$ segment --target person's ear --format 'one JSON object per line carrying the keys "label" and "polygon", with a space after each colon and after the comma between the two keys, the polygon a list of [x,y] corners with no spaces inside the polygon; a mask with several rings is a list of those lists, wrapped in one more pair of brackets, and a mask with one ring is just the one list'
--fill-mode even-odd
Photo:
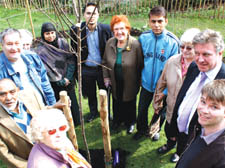
{"label": "person's ear", "polygon": [[19,87],[16,87],[16,91],[19,92],[20,91]]}
{"label": "person's ear", "polygon": [[165,20],[166,26],[168,23],[168,18],[166,18]]}

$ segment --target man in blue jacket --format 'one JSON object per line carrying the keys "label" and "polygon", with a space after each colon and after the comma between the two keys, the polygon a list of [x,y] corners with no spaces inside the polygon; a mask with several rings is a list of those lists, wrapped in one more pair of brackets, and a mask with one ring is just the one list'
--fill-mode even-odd
{"label": "man in blue jacket", "polygon": [[38,55],[33,52],[22,49],[22,43],[21,36],[19,31],[15,29],[10,28],[3,31],[0,36],[0,42],[2,45],[3,52],[0,55],[0,79],[5,78],[9,78],[14,81],[17,86],[21,90],[28,89],[26,90],[33,89],[37,94],[43,101],[45,105],[52,105],[56,103],[54,93],[49,81],[46,70],[43,64]]}
{"label": "man in blue jacket", "polygon": [[151,28],[151,30],[143,33],[139,38],[142,48],[144,56],[144,68],[142,71],[142,87],[140,95],[138,110],[137,127],[137,133],[132,137],[136,140],[139,139],[143,136],[148,134],[148,109],[153,97],[157,82],[160,76],[166,62],[168,58],[179,53],[179,41],[177,37],[173,34],[165,29],[166,25],[168,24],[167,13],[163,7],[158,6],[150,10],[149,16],[149,25]]}

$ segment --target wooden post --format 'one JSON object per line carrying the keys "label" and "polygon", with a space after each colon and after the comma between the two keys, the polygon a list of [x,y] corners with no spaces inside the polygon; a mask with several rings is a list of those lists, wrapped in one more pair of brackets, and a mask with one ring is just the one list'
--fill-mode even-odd
{"label": "wooden post", "polygon": [[105,156],[105,168],[112,168],[112,164],[111,163],[112,159],[111,148],[111,143],[109,127],[108,112],[107,95],[106,91],[105,90],[101,90],[99,91],[100,107],[100,112],[101,124],[102,128],[103,140]]}
{"label": "wooden post", "polygon": [[63,111],[65,115],[68,122],[70,128],[68,132],[69,137],[72,142],[72,145],[73,143],[75,149],[78,151],[78,147],[76,135],[74,125],[72,116],[70,107],[69,107],[68,103],[68,99],[67,92],[66,91],[62,91],[58,94],[60,94],[60,98],[61,102],[67,104],[65,105],[67,106],[63,107]]}
{"label": "wooden post", "polygon": [[26,0],[26,5],[29,17],[32,31],[34,41],[36,38],[34,28],[32,20],[30,8],[28,0]]}

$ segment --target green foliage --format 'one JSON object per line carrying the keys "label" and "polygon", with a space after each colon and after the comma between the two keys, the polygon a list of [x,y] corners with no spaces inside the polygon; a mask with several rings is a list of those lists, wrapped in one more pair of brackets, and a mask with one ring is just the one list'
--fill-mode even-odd
{"label": "green foliage", "polygon": [[[127,135],[125,127],[124,127],[117,133],[112,131],[111,134],[112,148],[116,148],[120,147],[130,152],[130,154],[127,159],[127,168],[160,168],[158,167],[167,168],[171,168],[175,166],[174,164],[168,162],[171,155],[176,150],[173,150],[167,154],[163,155],[159,155],[156,153],[156,149],[165,143],[166,139],[163,131],[161,131],[161,139],[157,142],[153,142],[147,138],[143,138],[139,141],[135,141],[132,139],[132,135]],[[194,27],[199,28],[202,30],[208,28],[216,30],[221,32],[221,33],[225,38],[225,31],[224,27],[225,23],[225,19],[215,19],[207,17],[212,15],[213,11],[202,12],[200,19],[198,16],[198,11],[190,10],[189,9],[188,13],[169,14],[168,18],[169,22],[167,28],[169,30],[175,34],[179,37],[186,29]],[[0,32],[9,27],[18,28],[25,28],[31,31],[29,19],[26,13],[26,10],[22,9],[9,10],[2,7],[0,7]],[[86,132],[87,140],[89,148],[103,148],[101,128],[100,125],[100,119],[97,119],[90,123],[85,123]],[[142,9],[139,15],[134,15],[129,17],[132,27],[136,28],[142,31],[148,30],[148,18],[147,14],[149,9]],[[46,22],[51,20],[43,14],[39,12],[33,12],[32,15],[36,36],[40,36],[40,31],[42,23]],[[79,147],[85,150],[81,134],[81,128],[79,125],[76,129]],[[83,109],[85,118],[89,112],[88,103],[86,99],[82,99],[83,105],[84,105]],[[112,16],[105,15],[101,15],[100,22],[109,24]],[[149,122],[153,111],[151,106],[149,109]],[[50,16],[53,20],[58,22],[54,14],[50,14]],[[0,160],[0,168],[5,168],[4,164]],[[73,16],[69,16],[73,22],[75,20],[77,19]],[[64,25],[66,30],[68,28]]]}

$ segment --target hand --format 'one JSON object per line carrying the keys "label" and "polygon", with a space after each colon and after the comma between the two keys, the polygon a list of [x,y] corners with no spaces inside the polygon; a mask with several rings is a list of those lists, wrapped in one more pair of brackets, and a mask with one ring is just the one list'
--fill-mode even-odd
{"label": "hand", "polygon": [[176,137],[171,137],[169,138],[173,141],[176,141]]}
{"label": "hand", "polygon": [[76,23],[75,26],[77,27],[81,27],[81,23]]}
{"label": "hand", "polygon": [[[66,104],[61,102],[61,100],[57,101],[53,106],[50,107],[52,108],[63,109],[64,106],[65,108]],[[68,106],[71,107],[71,100],[68,95]]]}
{"label": "hand", "polygon": [[106,88],[110,87],[108,86],[111,85],[111,81],[110,78],[104,78],[104,83]]}
{"label": "hand", "polygon": [[70,81],[66,78],[64,78],[65,82],[65,86],[68,86],[70,83]]}
{"label": "hand", "polygon": [[157,114],[159,114],[160,110],[158,109],[154,109],[154,113]]}

